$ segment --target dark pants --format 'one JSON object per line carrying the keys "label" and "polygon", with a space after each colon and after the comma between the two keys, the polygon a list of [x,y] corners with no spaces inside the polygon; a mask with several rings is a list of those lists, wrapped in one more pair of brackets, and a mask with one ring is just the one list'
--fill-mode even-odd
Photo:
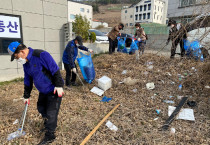
{"label": "dark pants", "polygon": [[172,41],[171,55],[171,59],[172,58],[175,56],[177,45],[180,44],[180,48],[181,56],[182,58],[185,54],[184,44],[183,39],[177,39],[174,41]]}
{"label": "dark pants", "polygon": [[143,55],[144,52],[146,43],[146,40],[142,41],[141,41],[137,43],[139,51],[140,53],[141,51]]}
{"label": "dark pants", "polygon": [[[64,67],[66,71],[66,86],[70,85],[71,84],[71,82],[74,83],[76,81],[76,74],[74,72],[71,72],[71,68],[69,64],[64,63]],[[71,82],[70,82],[70,78],[71,78]],[[76,63],[75,66],[76,66]],[[72,77],[72,78],[71,77]]]}
{"label": "dark pants", "polygon": [[51,132],[54,133],[57,126],[57,121],[58,113],[59,111],[62,98],[63,97],[58,97],[57,93],[55,94],[54,95],[52,91],[52,93],[46,94],[39,93],[39,96],[37,104],[37,108],[39,112],[40,114],[41,112],[42,117],[46,119],[44,124],[47,131],[47,132]]}
{"label": "dark pants", "polygon": [[113,54],[111,53],[115,52],[115,47],[116,43],[114,39],[113,41],[111,38],[107,38],[109,39],[109,54]]}

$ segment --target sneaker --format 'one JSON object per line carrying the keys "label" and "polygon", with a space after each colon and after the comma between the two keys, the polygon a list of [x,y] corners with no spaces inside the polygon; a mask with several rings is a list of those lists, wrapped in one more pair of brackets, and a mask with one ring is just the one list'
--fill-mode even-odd
{"label": "sneaker", "polygon": [[72,82],[71,85],[74,86],[78,86],[78,84],[74,82]]}
{"label": "sneaker", "polygon": [[46,131],[45,136],[38,145],[48,145],[48,144],[53,142],[54,141],[56,137],[55,137],[54,133],[47,132]]}

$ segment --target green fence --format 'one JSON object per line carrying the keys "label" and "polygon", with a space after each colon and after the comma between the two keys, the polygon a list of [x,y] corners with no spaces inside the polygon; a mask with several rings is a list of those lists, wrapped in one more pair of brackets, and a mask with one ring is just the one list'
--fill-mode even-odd
{"label": "green fence", "polygon": [[168,34],[169,32],[169,28],[165,25],[153,23],[149,23],[151,24],[141,24],[141,27],[143,27],[146,34]]}

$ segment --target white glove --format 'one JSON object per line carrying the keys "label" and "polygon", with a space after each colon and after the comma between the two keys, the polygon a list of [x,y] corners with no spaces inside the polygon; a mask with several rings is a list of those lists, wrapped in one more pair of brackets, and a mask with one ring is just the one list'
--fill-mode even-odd
{"label": "white glove", "polygon": [[94,51],[92,49],[88,49],[88,52],[92,53]]}
{"label": "white glove", "polygon": [[54,90],[54,95],[57,91],[58,97],[62,97],[63,94],[64,96],[64,92],[62,87],[55,87]]}
{"label": "white glove", "polygon": [[30,100],[28,99],[24,99],[24,104],[28,103],[27,104],[29,105],[30,104]]}
{"label": "white glove", "polygon": [[76,68],[74,68],[70,70],[76,74],[77,72]]}
{"label": "white glove", "polygon": [[141,38],[138,38],[138,41],[141,41]]}

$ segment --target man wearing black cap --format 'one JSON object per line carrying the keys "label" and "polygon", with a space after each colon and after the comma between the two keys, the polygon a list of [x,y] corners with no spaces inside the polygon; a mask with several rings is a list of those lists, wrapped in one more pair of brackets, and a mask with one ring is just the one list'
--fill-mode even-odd
{"label": "man wearing black cap", "polygon": [[182,58],[185,54],[184,43],[184,39],[188,38],[187,37],[187,32],[184,26],[180,23],[177,24],[175,20],[169,20],[168,25],[169,27],[170,25],[169,35],[168,39],[166,43],[166,45],[168,45],[170,40],[172,40],[171,54],[171,58],[174,58],[176,52],[176,48],[179,42],[180,46],[181,56]]}
{"label": "man wearing black cap", "polygon": [[29,98],[34,84],[39,92],[39,96],[37,104],[37,108],[39,112],[42,116],[44,120],[44,124],[45,128],[41,130],[46,131],[45,136],[39,145],[43,145],[52,142],[55,138],[55,130],[57,126],[57,119],[60,106],[63,93],[64,95],[63,88],[64,83],[61,76],[59,68],[54,60],[51,55],[47,52],[43,50],[28,48],[25,45],[18,42],[12,42],[8,47],[8,51],[11,56],[11,61],[16,60],[23,65],[24,71],[24,104],[29,103]]}
{"label": "man wearing black cap", "polygon": [[120,24],[112,28],[111,32],[108,33],[109,45],[109,54],[113,54],[111,53],[115,52],[115,43],[117,40],[116,41],[117,35],[122,35],[118,32],[121,30],[123,30],[124,26],[123,22],[122,24],[121,22]]}
{"label": "man wearing black cap", "polygon": [[[87,51],[91,53],[94,51],[91,49],[86,48],[88,47],[83,46],[82,38],[81,36],[77,36],[76,38],[68,42],[68,43],[65,49],[63,54],[63,58],[61,59],[63,59],[64,67],[66,71],[66,86],[69,87],[71,86],[69,85],[76,86],[76,82],[75,84],[76,79],[76,75],[77,71],[75,61],[78,54],[78,48],[82,50]],[[71,76],[71,74],[72,75],[72,79]],[[71,81],[70,80],[71,77]]]}

